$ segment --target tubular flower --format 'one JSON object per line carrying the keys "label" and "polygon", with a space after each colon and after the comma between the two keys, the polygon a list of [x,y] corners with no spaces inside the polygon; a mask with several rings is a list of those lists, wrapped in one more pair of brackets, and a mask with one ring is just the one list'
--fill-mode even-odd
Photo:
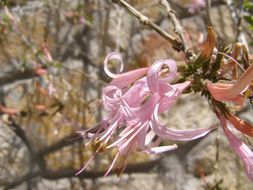
{"label": "tubular flower", "polygon": [[234,128],[238,129],[238,126],[236,127],[237,124],[233,120],[233,118],[230,122],[230,118],[228,121],[224,116],[219,116],[220,122],[226,136],[231,146],[234,150],[238,156],[239,156],[243,163],[244,168],[248,177],[252,180],[253,180],[253,154],[252,150],[237,137],[233,134],[230,130]]}
{"label": "tubular flower", "polygon": [[207,87],[213,98],[219,101],[232,101],[237,102],[242,100],[242,94],[249,86],[253,77],[253,65],[251,65],[241,76],[234,84],[216,83],[218,84],[209,83],[208,82]]}
{"label": "tubular flower", "polygon": [[[123,63],[120,55],[115,52],[111,52],[106,58],[104,62],[104,66],[105,72],[114,79],[104,88],[102,97],[104,108],[107,113],[107,117],[97,125],[84,132],[85,136],[88,137],[96,149],[94,154],[78,174],[84,170],[94,157],[96,153],[112,148],[117,151],[115,157],[105,175],[110,172],[120,157],[124,159],[124,163],[120,167],[122,172],[126,165],[128,155],[134,151],[140,151],[152,154],[157,154],[175,149],[177,146],[176,144],[164,146],[158,146],[163,139],[169,139],[179,141],[187,141],[202,137],[215,128],[203,128],[188,130],[180,130],[168,128],[160,122],[158,116],[163,112],[169,110],[183,91],[190,85],[189,81],[177,84],[169,84],[175,79],[177,72],[177,66],[175,61],[171,59],[165,60],[159,60],[154,62],[152,66],[131,71],[120,74],[114,74],[109,71],[108,64],[111,59],[117,59],[121,65],[121,71],[123,68]],[[169,73],[165,77],[163,71],[168,67]]]}
{"label": "tubular flower", "polygon": [[[236,153],[242,161],[247,175],[253,181],[253,153],[250,148],[231,132],[231,130],[237,130],[244,134],[249,135],[247,136],[253,137],[253,126],[237,117],[228,111],[224,111],[223,115],[219,114],[218,115],[221,125],[228,140],[231,146]],[[253,76],[253,65],[251,65],[240,77],[234,84],[220,83],[216,84],[210,83],[207,84],[207,87],[213,98],[218,101],[231,101],[237,104],[242,104],[244,101],[243,93],[248,89],[251,83]]]}

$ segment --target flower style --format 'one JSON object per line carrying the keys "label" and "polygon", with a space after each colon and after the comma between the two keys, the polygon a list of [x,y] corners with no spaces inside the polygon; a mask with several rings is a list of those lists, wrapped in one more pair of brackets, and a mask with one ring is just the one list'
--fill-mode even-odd
{"label": "flower style", "polygon": [[[105,175],[110,172],[120,157],[124,160],[123,165],[120,166],[122,172],[126,166],[128,155],[134,151],[141,151],[150,154],[157,154],[175,149],[177,146],[176,144],[164,146],[158,146],[163,139],[169,139],[179,141],[187,141],[196,139],[204,136],[211,131],[215,127],[186,130],[169,129],[159,121],[159,114],[170,109],[180,95],[191,83],[188,81],[177,84],[169,84],[175,79],[177,72],[177,66],[175,61],[171,59],[165,60],[157,60],[152,66],[138,69],[121,74],[114,74],[109,71],[108,66],[109,61],[116,58],[120,63],[122,72],[123,68],[123,62],[119,53],[112,52],[105,58],[104,65],[104,69],[108,76],[114,79],[103,89],[103,104],[108,116],[95,126],[85,131],[85,136],[89,138],[96,150],[94,154],[82,169],[77,174],[81,173],[93,159],[96,153],[112,148],[116,149],[116,154],[110,166]],[[165,68],[169,69],[169,73],[166,77],[164,72]]]}

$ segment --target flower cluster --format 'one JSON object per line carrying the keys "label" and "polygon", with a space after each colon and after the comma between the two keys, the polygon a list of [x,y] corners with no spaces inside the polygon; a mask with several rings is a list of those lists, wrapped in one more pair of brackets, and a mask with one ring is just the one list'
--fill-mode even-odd
{"label": "flower cluster", "polygon": [[176,144],[164,146],[159,146],[163,139],[169,139],[177,141],[187,141],[196,139],[204,136],[215,128],[214,127],[185,130],[180,130],[168,128],[159,121],[159,114],[160,114],[170,109],[172,105],[176,102],[181,93],[190,86],[191,82],[187,81],[176,84],[169,84],[175,79],[177,72],[177,66],[175,61],[171,59],[165,60],[159,60],[153,63],[150,67],[142,68],[119,74],[114,74],[109,71],[108,64],[111,60],[115,59],[119,61],[121,65],[121,71],[123,68],[123,64],[121,56],[117,52],[112,52],[105,58],[104,65],[104,69],[108,76],[114,78],[103,90],[103,104],[107,114],[107,117],[95,126],[84,132],[85,136],[89,138],[95,148],[94,154],[78,174],[82,172],[93,159],[97,153],[113,148],[116,152],[115,157],[105,175],[109,173],[115,165],[120,157],[124,160],[119,167],[123,171],[126,165],[128,156],[132,151],[141,151],[150,154],[157,154],[175,149],[177,146]]}
{"label": "flower cluster", "polygon": [[[253,154],[252,150],[237,137],[231,132],[235,129],[248,136],[253,137],[253,126],[237,117],[230,112],[222,113],[218,110],[216,110],[217,115],[223,128],[225,134],[228,139],[231,146],[237,154],[241,159],[243,163],[247,176],[253,181]],[[247,90],[251,90],[251,81],[253,77],[253,64],[247,68],[247,69],[241,76],[234,84],[230,83],[207,83],[207,87],[213,98],[217,101],[221,102],[225,101],[229,101],[233,102],[237,104],[244,104],[244,97],[243,93]]]}

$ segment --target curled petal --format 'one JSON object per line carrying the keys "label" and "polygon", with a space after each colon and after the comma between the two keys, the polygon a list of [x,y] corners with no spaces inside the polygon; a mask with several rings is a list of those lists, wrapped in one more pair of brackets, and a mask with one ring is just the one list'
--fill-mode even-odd
{"label": "curled petal", "polygon": [[121,55],[117,52],[110,52],[106,57],[104,61],[104,70],[107,75],[113,79],[109,85],[113,85],[118,87],[121,88],[125,87],[132,83],[141,77],[146,74],[149,68],[147,67],[138,69],[124,73],[120,74],[115,74],[110,71],[108,67],[108,64],[110,60],[115,59],[119,61],[120,63],[120,72],[122,72],[124,67],[123,61]]}
{"label": "curled petal", "polygon": [[185,141],[193,140],[199,138],[200,138],[206,135],[211,131],[215,129],[215,127],[205,128],[194,129],[188,130],[180,130],[167,128],[167,127],[161,124],[158,117],[158,106],[160,105],[157,105],[151,119],[151,127],[156,134],[157,135],[163,138],[167,138],[172,140]]}
{"label": "curled petal", "polygon": [[228,126],[231,127],[232,127],[230,123],[226,122],[226,120],[224,117],[220,117],[221,124],[232,148],[234,149],[237,154],[241,159],[243,163],[247,175],[252,181],[253,179],[253,153],[249,147],[245,144],[238,138],[232,133],[229,131]]}
{"label": "curled petal", "polygon": [[120,89],[118,87],[114,86],[108,86],[104,88],[103,93],[103,100],[104,108],[109,111],[110,111],[118,109],[120,103],[122,98],[122,93]]}
{"label": "curled petal", "polygon": [[124,67],[123,61],[121,55],[117,52],[113,52],[109,53],[106,57],[104,61],[104,70],[106,74],[112,78],[117,78],[118,75],[117,74],[113,74],[109,69],[108,66],[108,62],[113,59],[115,59],[119,61],[120,63],[120,72],[122,72]]}
{"label": "curled petal", "polygon": [[167,91],[164,95],[160,100],[159,103],[159,113],[161,113],[169,109],[169,107],[173,105],[176,101],[178,97],[191,83],[190,81],[185,81],[187,82],[171,85],[171,90]]}
{"label": "curled petal", "polygon": [[[154,63],[150,68],[147,74],[147,81],[149,88],[151,92],[158,92],[159,90],[159,81],[162,80],[169,82],[173,80],[176,76],[177,72],[177,65],[175,61],[171,59],[167,59],[169,60],[159,60]],[[163,66],[168,66],[170,70],[170,73],[165,77],[161,79],[159,79],[161,70]]]}
{"label": "curled petal", "polygon": [[114,86],[108,86],[106,87],[105,87],[103,92],[105,100],[104,101],[111,103],[115,103],[121,100],[122,96],[122,92],[121,91],[118,87]]}

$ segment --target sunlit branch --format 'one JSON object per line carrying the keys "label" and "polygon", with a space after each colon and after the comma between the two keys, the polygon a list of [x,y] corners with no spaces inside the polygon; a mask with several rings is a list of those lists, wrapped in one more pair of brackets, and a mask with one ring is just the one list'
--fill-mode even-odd
{"label": "sunlit branch", "polygon": [[113,0],[113,2],[118,3],[127,9],[128,11],[129,12],[137,18],[138,18],[141,23],[150,27],[162,36],[169,42],[170,42],[173,48],[177,51],[184,51],[184,47],[182,43],[176,38],[172,36],[162,29],[157,25],[153,22],[146,16],[141,13],[132,6],[129,4],[124,0]]}

